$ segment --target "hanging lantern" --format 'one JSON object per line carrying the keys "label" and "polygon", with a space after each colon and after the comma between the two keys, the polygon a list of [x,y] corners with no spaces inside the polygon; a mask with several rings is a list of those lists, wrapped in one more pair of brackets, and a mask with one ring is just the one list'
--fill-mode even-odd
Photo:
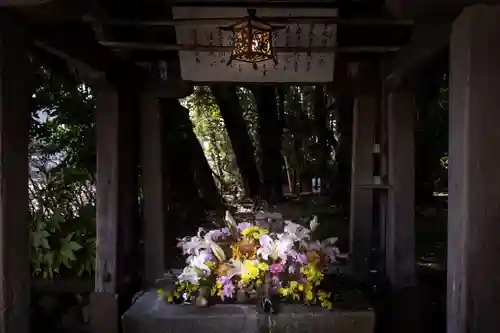
{"label": "hanging lantern", "polygon": [[232,42],[232,50],[228,65],[232,63],[233,60],[252,63],[255,69],[257,69],[257,63],[272,59],[276,64],[277,62],[274,51],[273,38],[273,32],[283,28],[270,25],[257,17],[256,15],[256,11],[249,9],[248,12],[248,18],[241,22],[227,27],[220,28],[221,30],[232,31],[233,35]]}

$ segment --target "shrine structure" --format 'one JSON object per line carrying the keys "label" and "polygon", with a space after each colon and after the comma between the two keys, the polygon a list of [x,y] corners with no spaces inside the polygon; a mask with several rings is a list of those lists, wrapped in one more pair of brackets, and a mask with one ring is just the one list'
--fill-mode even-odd
{"label": "shrine structure", "polygon": [[[179,111],[178,99],[190,95],[193,85],[224,82],[278,84],[325,83],[336,96],[349,96],[355,99],[353,155],[350,264],[353,277],[361,281],[367,277],[374,219],[380,222],[381,237],[377,242],[381,249],[380,267],[394,289],[415,285],[414,222],[414,133],[415,116],[414,89],[423,65],[450,52],[450,129],[447,329],[449,333],[496,332],[500,324],[500,262],[492,258],[500,252],[500,174],[497,169],[495,150],[500,148],[500,113],[496,111],[500,96],[495,90],[500,84],[500,44],[496,43],[500,30],[500,0],[317,0],[311,1],[279,0],[156,0],[134,1],[100,0],[0,0],[0,83],[0,243],[0,331],[7,333],[29,333],[30,287],[28,205],[28,139],[29,105],[33,72],[30,63],[31,57],[41,57],[50,66],[69,66],[94,88],[97,95],[97,260],[92,315],[96,333],[114,333],[119,331],[119,317],[130,304],[131,285],[139,272],[144,272],[144,286],[152,283],[165,272],[164,244],[167,233],[163,202],[167,194],[162,186],[163,161],[170,158],[162,147],[162,113]],[[249,8],[260,18],[280,29],[273,31],[275,58],[256,65],[229,60],[234,46],[231,31],[218,29],[236,24],[247,18]],[[142,232],[145,256],[139,260],[131,260],[137,252],[137,198],[140,186],[144,197]],[[139,164],[143,172],[138,182]]]}

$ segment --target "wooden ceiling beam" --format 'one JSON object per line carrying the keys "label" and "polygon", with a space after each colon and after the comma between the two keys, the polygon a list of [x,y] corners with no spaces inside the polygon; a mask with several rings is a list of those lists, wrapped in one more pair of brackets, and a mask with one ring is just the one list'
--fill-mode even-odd
{"label": "wooden ceiling beam", "polygon": [[82,68],[96,75],[99,73],[106,73],[110,74],[117,73],[140,76],[145,72],[138,67],[115,56],[106,48],[93,41],[78,35],[77,33],[67,32],[63,34],[56,31],[50,33],[46,31],[36,31],[32,33],[32,38],[35,42],[35,46],[47,52],[65,60],[69,64],[78,68]]}
{"label": "wooden ceiling beam", "polygon": [[0,7],[16,7],[35,6],[45,4],[53,1],[55,0],[0,0]]}
{"label": "wooden ceiling beam", "polygon": [[399,18],[406,19],[430,20],[447,21],[454,18],[459,13],[463,7],[478,4],[495,5],[500,4],[500,0],[385,0],[385,6],[392,14]]}
{"label": "wooden ceiling beam", "polygon": [[334,81],[325,85],[329,91],[338,96],[351,97],[355,97],[361,94],[370,94],[377,93],[380,88],[379,61],[379,57],[372,57],[372,59],[355,61],[343,55],[336,58]]}
{"label": "wooden ceiling beam", "polygon": [[227,6],[236,7],[282,7],[319,8],[334,8],[338,7],[341,1],[337,0],[315,0],[307,2],[296,0],[193,0],[171,0],[166,2],[175,7],[229,7]]}
{"label": "wooden ceiling beam", "polygon": [[389,86],[396,86],[404,80],[423,64],[432,59],[437,55],[448,47],[450,39],[451,29],[451,23],[429,23],[425,24],[419,24],[415,27],[413,35],[409,42],[405,45],[397,52],[393,54],[387,60],[385,78]]}
{"label": "wooden ceiling beam", "polygon": [[[166,20],[131,20],[109,19],[104,19],[88,15],[83,17],[83,22],[95,23],[112,26],[147,27],[177,26],[184,25],[222,25],[229,24],[247,19],[246,17],[224,18],[181,18]],[[313,17],[315,16],[279,17],[258,17],[268,23],[281,24],[295,24],[299,23],[308,24],[331,24],[355,26],[411,26],[415,23],[410,20],[397,20],[373,18],[360,18],[344,19],[337,17]]]}
{"label": "wooden ceiling beam", "polygon": [[[187,51],[210,52],[231,52],[232,46],[205,45],[177,44],[152,43],[134,42],[104,41],[98,41],[102,45],[110,48],[121,49],[139,50],[152,51]],[[274,49],[276,53],[384,53],[395,52],[399,50],[401,46],[344,46],[322,47],[293,47],[275,47]]]}
{"label": "wooden ceiling beam", "polygon": [[97,38],[99,40],[114,38],[114,37],[109,30],[109,28],[105,26],[102,22],[108,19],[109,16],[107,11],[101,4],[99,0],[90,0],[91,6],[91,12],[95,15],[97,19],[91,22],[92,27]]}

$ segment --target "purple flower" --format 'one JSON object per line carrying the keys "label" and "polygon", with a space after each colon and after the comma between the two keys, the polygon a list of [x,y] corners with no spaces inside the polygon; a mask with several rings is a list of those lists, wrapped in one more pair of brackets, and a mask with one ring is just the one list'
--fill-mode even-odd
{"label": "purple flower", "polygon": [[297,256],[296,261],[300,264],[304,266],[307,265],[308,261],[307,262],[307,257],[306,255],[302,253],[298,253]]}
{"label": "purple flower", "polygon": [[235,290],[235,286],[230,282],[223,286],[223,288],[221,292],[221,296],[222,300],[233,298],[233,297]]}
{"label": "purple flower", "polygon": [[229,277],[227,276],[221,276],[217,279],[217,283],[223,285],[224,285],[231,282]]}
{"label": "purple flower", "polygon": [[284,265],[281,263],[275,263],[270,266],[270,270],[272,274],[278,274],[283,272],[284,270]]}
{"label": "purple flower", "polygon": [[289,252],[289,256],[293,259],[293,261],[303,266],[307,264],[307,257],[305,254],[297,252],[298,251],[293,250]]}
{"label": "purple flower", "polygon": [[217,229],[213,230],[212,233],[211,237],[213,241],[218,241],[227,237],[230,236],[230,231],[227,227],[223,227],[225,228]]}
{"label": "purple flower", "polygon": [[230,278],[226,276],[222,276],[217,279],[217,283],[222,285],[221,296],[222,300],[228,299],[233,297],[235,291],[235,287],[232,282]]}
{"label": "purple flower", "polygon": [[272,279],[272,289],[273,293],[277,292],[282,285],[282,281],[276,276],[273,276]]}
{"label": "purple flower", "polygon": [[247,222],[242,222],[237,225],[237,230],[240,232],[248,228],[254,226],[251,223]]}
{"label": "purple flower", "polygon": [[211,251],[209,252],[208,250],[207,253],[205,255],[205,261],[213,261],[215,260],[214,256],[213,256]]}

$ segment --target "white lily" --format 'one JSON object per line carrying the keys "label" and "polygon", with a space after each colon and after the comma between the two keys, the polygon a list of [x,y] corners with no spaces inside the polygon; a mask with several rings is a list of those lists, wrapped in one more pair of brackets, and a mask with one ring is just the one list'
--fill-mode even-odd
{"label": "white lily", "polygon": [[190,266],[186,266],[183,271],[178,277],[179,282],[187,282],[194,285],[198,285],[200,277],[199,276],[195,268]]}
{"label": "white lily", "polygon": [[226,275],[230,278],[234,277],[235,276],[241,276],[243,273],[243,262],[240,260],[231,259],[230,263],[231,267]]}
{"label": "white lily", "polygon": [[310,222],[310,231],[313,232],[316,230],[319,225],[318,219],[317,216],[314,216],[312,220]]}
{"label": "white lily", "polygon": [[301,225],[294,223],[290,221],[285,221],[285,225],[284,232],[289,235],[296,241],[303,241],[310,238],[310,230],[307,228]]}
{"label": "white lily", "polygon": [[199,252],[199,254],[192,256],[190,256],[187,260],[188,264],[192,267],[196,268],[202,271],[207,274],[211,273],[210,272],[210,268],[206,265],[206,262],[210,260],[212,257],[209,251],[208,250],[204,250]]}
{"label": "white lily", "polygon": [[217,259],[224,262],[225,258],[224,252],[220,246],[214,242],[216,230],[212,230],[206,233],[201,227],[198,231],[198,235],[190,238],[185,238],[178,243],[178,247],[182,248],[183,254],[193,256],[199,255],[201,251],[207,250],[211,250]]}
{"label": "white lily", "polygon": [[184,255],[195,255],[199,253],[202,249],[206,249],[207,247],[204,240],[199,237],[195,236],[194,237],[186,238],[182,239],[178,244],[178,247],[181,248]]}
{"label": "white lily", "polygon": [[333,245],[337,242],[338,238],[334,237],[330,238],[328,238],[320,242],[321,241],[310,242],[309,244],[309,248],[310,250],[319,251],[325,254],[330,262],[335,262],[338,255],[339,255],[339,251],[337,247]]}
{"label": "white lily", "polygon": [[281,259],[285,263],[287,259],[288,253],[293,247],[293,239],[288,236],[282,236],[278,239],[274,240],[268,235],[262,235],[259,240],[261,247],[257,251],[257,255],[261,257],[262,259],[267,260],[270,258],[273,260]]}

